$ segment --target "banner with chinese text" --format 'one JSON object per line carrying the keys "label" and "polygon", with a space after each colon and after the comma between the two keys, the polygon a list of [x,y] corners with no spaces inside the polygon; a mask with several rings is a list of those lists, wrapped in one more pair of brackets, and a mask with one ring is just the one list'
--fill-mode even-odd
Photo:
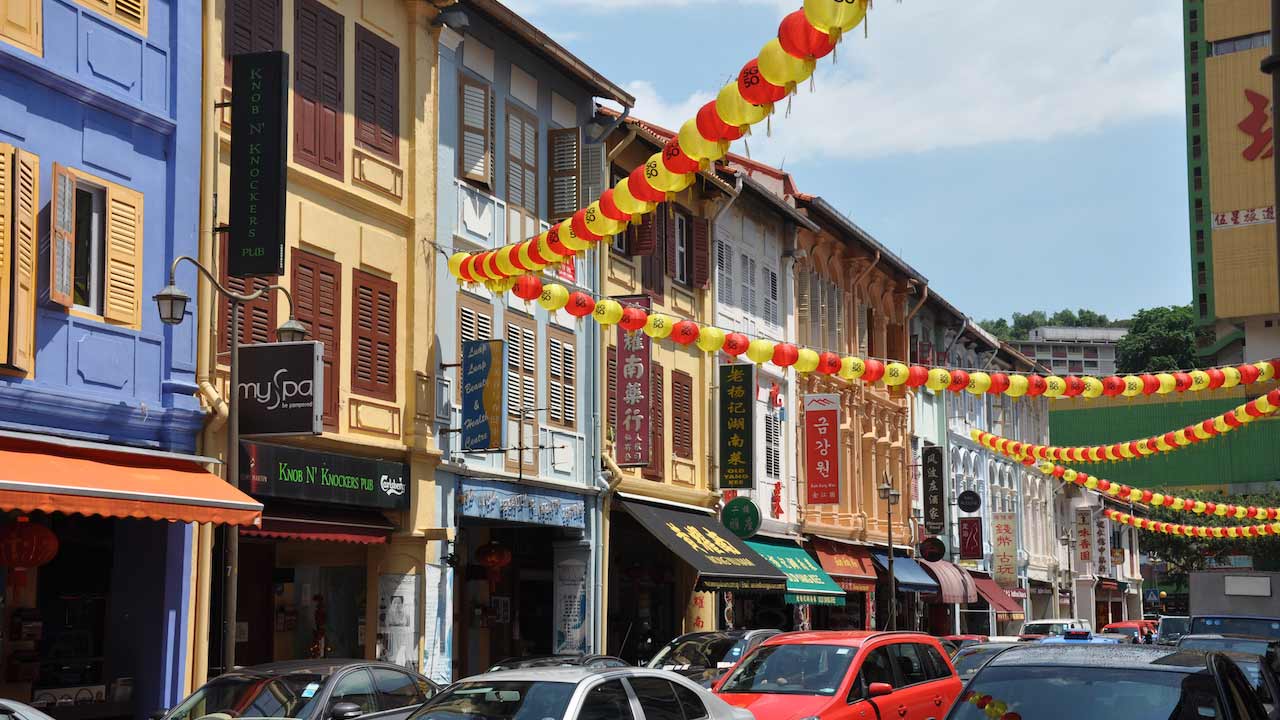
{"label": "banner with chinese text", "polygon": [[[617,331],[617,345],[614,395],[617,406],[614,431],[615,445],[615,459],[619,467],[647,467],[650,460],[650,420],[651,416],[650,395],[651,338],[643,332],[629,332],[618,326]],[[627,304],[649,310],[652,303],[647,295],[617,299]]]}
{"label": "banner with chinese text", "polygon": [[720,366],[720,442],[720,489],[752,490],[754,486],[754,414],[756,381],[754,364],[737,363]]}
{"label": "banner with chinese text", "polygon": [[1018,586],[1017,571],[1017,535],[1016,514],[1011,512],[992,512],[993,532],[993,578],[1001,588],[1013,588]]}
{"label": "banner with chinese text", "polygon": [[925,447],[922,452],[923,490],[923,513],[924,525],[927,532],[936,535],[942,533],[946,526],[944,489],[943,480],[943,467],[944,455],[942,446],[931,445]]}
{"label": "banner with chinese text", "polygon": [[983,533],[981,517],[962,517],[958,519],[960,559],[965,560],[982,560],[984,556],[983,547]]}
{"label": "banner with chinese text", "polygon": [[1075,549],[1075,556],[1073,560],[1075,564],[1074,571],[1078,577],[1093,577],[1093,568],[1094,550],[1092,512],[1087,509],[1076,509],[1076,535],[1077,541]]}
{"label": "banner with chinese text", "polygon": [[1097,573],[1097,577],[1109,577],[1113,576],[1112,565],[1109,520],[1100,512],[1094,523],[1095,530],[1094,545]]}
{"label": "banner with chinese text", "polygon": [[836,394],[817,394],[804,396],[803,404],[805,429],[806,487],[806,501],[809,505],[838,503],[840,498],[839,478],[840,474],[840,396]]}

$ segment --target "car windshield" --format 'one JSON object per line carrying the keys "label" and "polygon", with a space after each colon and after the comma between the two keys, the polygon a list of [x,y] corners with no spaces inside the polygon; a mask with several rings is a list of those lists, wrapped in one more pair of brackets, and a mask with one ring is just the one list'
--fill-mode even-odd
{"label": "car windshield", "polygon": [[1199,617],[1192,620],[1190,634],[1219,634],[1248,635],[1280,639],[1280,620],[1263,618],[1205,617]]}
{"label": "car windshield", "polygon": [[948,716],[948,720],[986,720],[1008,714],[1031,720],[1071,720],[1077,718],[1096,720],[1131,720],[1135,718],[1168,718],[1172,720],[1221,720],[1224,716],[1213,677],[1207,673],[1185,673],[1172,671],[1060,666],[1042,667],[1010,666],[984,668],[967,686],[966,693]]}
{"label": "car windshield", "polygon": [[1002,646],[982,646],[962,649],[953,659],[953,664],[959,676],[966,680],[974,675],[978,669],[995,655],[1006,648]]}
{"label": "car windshield", "polygon": [[1137,635],[1139,631],[1138,628],[1132,627],[1118,627],[1110,626],[1103,629],[1104,633],[1125,635],[1131,638]]}
{"label": "car windshield", "polygon": [[1167,617],[1160,620],[1159,629],[1159,634],[1163,636],[1177,636],[1187,633],[1190,623],[1189,618],[1183,617]]}
{"label": "car windshield", "polygon": [[300,718],[307,714],[326,677],[316,673],[298,673],[269,677],[252,677],[239,675],[225,676],[214,679],[196,691],[169,714],[166,720],[192,720],[215,713],[224,713],[234,717]]}
{"label": "car windshield", "polygon": [[463,718],[482,718],[486,720],[558,720],[564,716],[576,686],[572,683],[527,681],[499,681],[495,682],[460,682],[440,693],[410,716],[410,720],[457,720]]}
{"label": "car windshield", "polygon": [[719,693],[752,693],[833,696],[842,682],[856,652],[855,648],[824,645],[800,645],[783,644],[761,646],[748,656],[733,672],[720,688]]}
{"label": "car windshield", "polygon": [[1210,637],[1184,637],[1178,642],[1178,647],[1199,650],[1220,650],[1263,655],[1267,652],[1268,641],[1264,640],[1244,638]]}
{"label": "car windshield", "polygon": [[651,668],[665,668],[686,666],[715,668],[721,663],[733,664],[739,660],[747,647],[746,639],[719,633],[710,634],[674,640],[659,651],[647,665]]}
{"label": "car windshield", "polygon": [[1024,625],[1023,634],[1027,634],[1057,636],[1062,635],[1065,630],[1070,628],[1069,623],[1030,623]]}

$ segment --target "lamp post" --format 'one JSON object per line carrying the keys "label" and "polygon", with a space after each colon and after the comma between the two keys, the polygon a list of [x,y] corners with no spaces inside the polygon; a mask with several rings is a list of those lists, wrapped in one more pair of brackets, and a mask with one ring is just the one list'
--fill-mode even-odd
{"label": "lamp post", "polygon": [[1070,591],[1072,618],[1077,617],[1076,604],[1076,595],[1074,585],[1075,578],[1074,577],[1073,564],[1072,539],[1069,531],[1059,537],[1059,543],[1067,549],[1068,557],[1068,575],[1071,584]]}
{"label": "lamp post", "polygon": [[[227,482],[239,488],[238,360],[240,315],[241,305],[255,300],[270,292],[279,292],[284,295],[289,305],[288,320],[277,329],[277,341],[282,342],[299,342],[306,338],[307,329],[294,318],[292,297],[285,287],[272,284],[248,294],[238,294],[224,287],[211,272],[196,260],[188,256],[178,256],[171,265],[167,286],[153,296],[162,322],[167,325],[178,325],[183,321],[190,296],[174,284],[177,266],[184,261],[191,263],[206,278],[219,294],[231,301],[231,314],[228,325],[229,345],[230,390],[228,401],[228,423],[225,465]],[[229,524],[225,528],[225,541],[227,572],[224,582],[222,642],[224,672],[232,669],[235,664],[236,599],[238,591],[238,551],[239,539],[238,526]]]}
{"label": "lamp post", "polygon": [[893,487],[891,474],[886,470],[883,477],[883,482],[878,488],[878,496],[886,502],[887,514],[887,542],[888,546],[887,569],[889,583],[888,602],[888,630],[896,630],[896,580],[894,572],[893,517],[892,519],[893,506],[899,503],[901,493]]}

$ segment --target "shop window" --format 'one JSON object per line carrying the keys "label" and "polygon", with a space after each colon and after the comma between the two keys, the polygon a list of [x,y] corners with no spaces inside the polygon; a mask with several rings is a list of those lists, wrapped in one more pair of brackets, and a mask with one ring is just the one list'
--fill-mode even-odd
{"label": "shop window", "polygon": [[229,85],[231,81],[231,57],[235,55],[276,50],[282,48],[282,11],[281,0],[226,0],[226,18],[224,22],[224,53],[225,61],[224,82]]}
{"label": "shop window", "polygon": [[640,676],[629,678],[628,681],[636,695],[646,720],[685,720],[680,702],[675,695],[670,681],[659,677],[647,677]]}
{"label": "shop window", "polygon": [[351,331],[353,348],[351,386],[353,391],[394,402],[397,395],[396,379],[397,371],[396,359],[397,286],[395,282],[356,269],[353,273],[354,314]]}
{"label": "shop window", "polygon": [[487,83],[462,74],[459,78],[459,121],[458,176],[487,188],[492,188],[493,164],[493,101],[491,88]]}
{"label": "shop window", "polygon": [[671,374],[672,394],[672,439],[674,456],[686,459],[693,459],[693,381],[691,375],[674,369]]}
{"label": "shop window", "polygon": [[147,31],[147,0],[78,0],[81,5],[99,12],[124,26],[141,34],[145,35]]}
{"label": "shop window", "polygon": [[366,714],[377,711],[376,692],[369,672],[364,669],[357,669],[346,674],[337,680],[329,699],[331,705],[339,703],[352,703],[360,707],[361,711]]}
{"label": "shop window", "polygon": [[0,39],[37,56],[42,56],[42,16],[43,0],[8,0],[4,12],[3,18],[0,18]]}
{"label": "shop window", "polygon": [[355,143],[394,163],[399,161],[399,50],[397,46],[356,23],[355,80]]}
{"label": "shop window", "polygon": [[34,349],[37,255],[38,251],[37,216],[39,205],[39,160],[36,156],[0,142],[0,366],[26,374],[34,369]]}
{"label": "shop window", "polygon": [[343,92],[344,84],[344,17],[315,0],[296,0],[295,9],[293,65],[294,69],[294,160],[299,164],[338,179],[343,180],[344,112]]}
{"label": "shop window", "polygon": [[613,680],[600,684],[588,691],[579,713],[579,720],[635,720],[627,693],[620,680]]}
{"label": "shop window", "polygon": [[370,668],[373,675],[374,682],[377,692],[379,710],[385,711],[420,703],[424,700],[416,682],[413,677],[401,671],[378,667]]}
{"label": "shop window", "polygon": [[561,331],[551,330],[548,339],[548,390],[547,415],[549,423],[572,430],[576,428],[576,347],[574,335]]}

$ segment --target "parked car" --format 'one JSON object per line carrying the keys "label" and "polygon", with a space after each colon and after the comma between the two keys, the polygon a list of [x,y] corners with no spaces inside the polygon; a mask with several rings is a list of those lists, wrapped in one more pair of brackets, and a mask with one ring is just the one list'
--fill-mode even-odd
{"label": "parked car", "polygon": [[750,710],[757,720],[792,720],[812,718],[819,720],[855,720],[898,717],[922,720],[940,715],[958,697],[963,685],[937,639],[926,634],[910,632],[822,631],[783,634],[767,640],[748,654],[716,686],[716,693],[729,704]]}
{"label": "parked car", "polygon": [[1162,616],[1159,621],[1157,628],[1155,642],[1164,645],[1176,644],[1179,639],[1189,631],[1190,623],[1190,616]]}
{"label": "parked car", "polygon": [[953,657],[959,649],[959,644],[945,638],[937,638],[948,658],[949,657]]}
{"label": "parked car", "polygon": [[501,661],[490,668],[488,672],[494,672],[502,670],[523,669],[542,667],[572,667],[607,668],[630,667],[628,663],[617,657],[605,655],[592,654],[588,655],[559,655],[510,658]]}
{"label": "parked car", "polygon": [[1169,718],[1173,720],[1267,720],[1266,711],[1240,668],[1225,655],[1157,646],[1029,643],[1004,650],[980,668],[947,716],[947,720],[988,720],[1013,715],[1023,718]]}
{"label": "parked car", "polygon": [[1280,708],[1276,702],[1280,697],[1280,677],[1277,673],[1273,657],[1270,661],[1267,657],[1251,653],[1228,651],[1223,653],[1239,666],[1257,693],[1272,720],[1280,719]]}
{"label": "parked car", "polygon": [[1101,629],[1102,633],[1122,635],[1131,642],[1135,637],[1140,642],[1143,640],[1147,632],[1155,633],[1157,623],[1151,621],[1141,620],[1124,621],[1109,623]]}
{"label": "parked car", "polygon": [[26,704],[12,700],[4,699],[0,701],[0,718],[7,720],[55,720],[37,708]]}
{"label": "parked car", "polygon": [[[672,720],[679,718],[714,720],[754,720],[749,712],[733,707],[685,677],[666,671],[632,667],[599,669],[579,667],[554,667],[492,672],[464,679],[446,688],[410,716],[409,720],[545,720]],[[633,712],[637,705],[643,716]]]}
{"label": "parked car", "polygon": [[1095,635],[1088,630],[1073,629],[1064,631],[1061,635],[1053,635],[1042,638],[1037,642],[1041,644],[1120,644],[1126,640],[1125,636],[1117,635],[1106,636],[1102,635]]}
{"label": "parked car", "polygon": [[1010,647],[1018,646],[1021,642],[993,642],[974,644],[961,648],[952,659],[952,663],[962,681],[967,681],[975,674],[980,667],[1000,652]]}
{"label": "parked car", "polygon": [[308,720],[351,720],[356,717],[403,720],[438,691],[437,686],[425,677],[389,663],[359,660],[320,659],[279,662],[237,669],[214,678],[162,716],[164,720],[195,720],[211,714],[225,714],[235,718],[262,717]]}
{"label": "parked car", "polygon": [[970,645],[990,642],[990,637],[986,635],[976,634],[956,634],[944,636],[943,638],[957,644],[961,649]]}
{"label": "parked car", "polygon": [[1091,624],[1088,619],[1047,619],[1024,622],[1018,637],[1027,640],[1037,640],[1044,637],[1061,635],[1065,630],[1074,629],[1092,630]]}
{"label": "parked car", "polygon": [[1191,634],[1180,637],[1177,647],[1184,649],[1229,651],[1244,652],[1276,658],[1280,658],[1280,641],[1269,638],[1244,635],[1216,634]]}
{"label": "parked car", "polygon": [[683,675],[708,688],[749,651],[769,638],[779,634],[779,629],[757,629],[696,632],[679,636],[660,649],[646,665],[650,668],[668,670]]}

